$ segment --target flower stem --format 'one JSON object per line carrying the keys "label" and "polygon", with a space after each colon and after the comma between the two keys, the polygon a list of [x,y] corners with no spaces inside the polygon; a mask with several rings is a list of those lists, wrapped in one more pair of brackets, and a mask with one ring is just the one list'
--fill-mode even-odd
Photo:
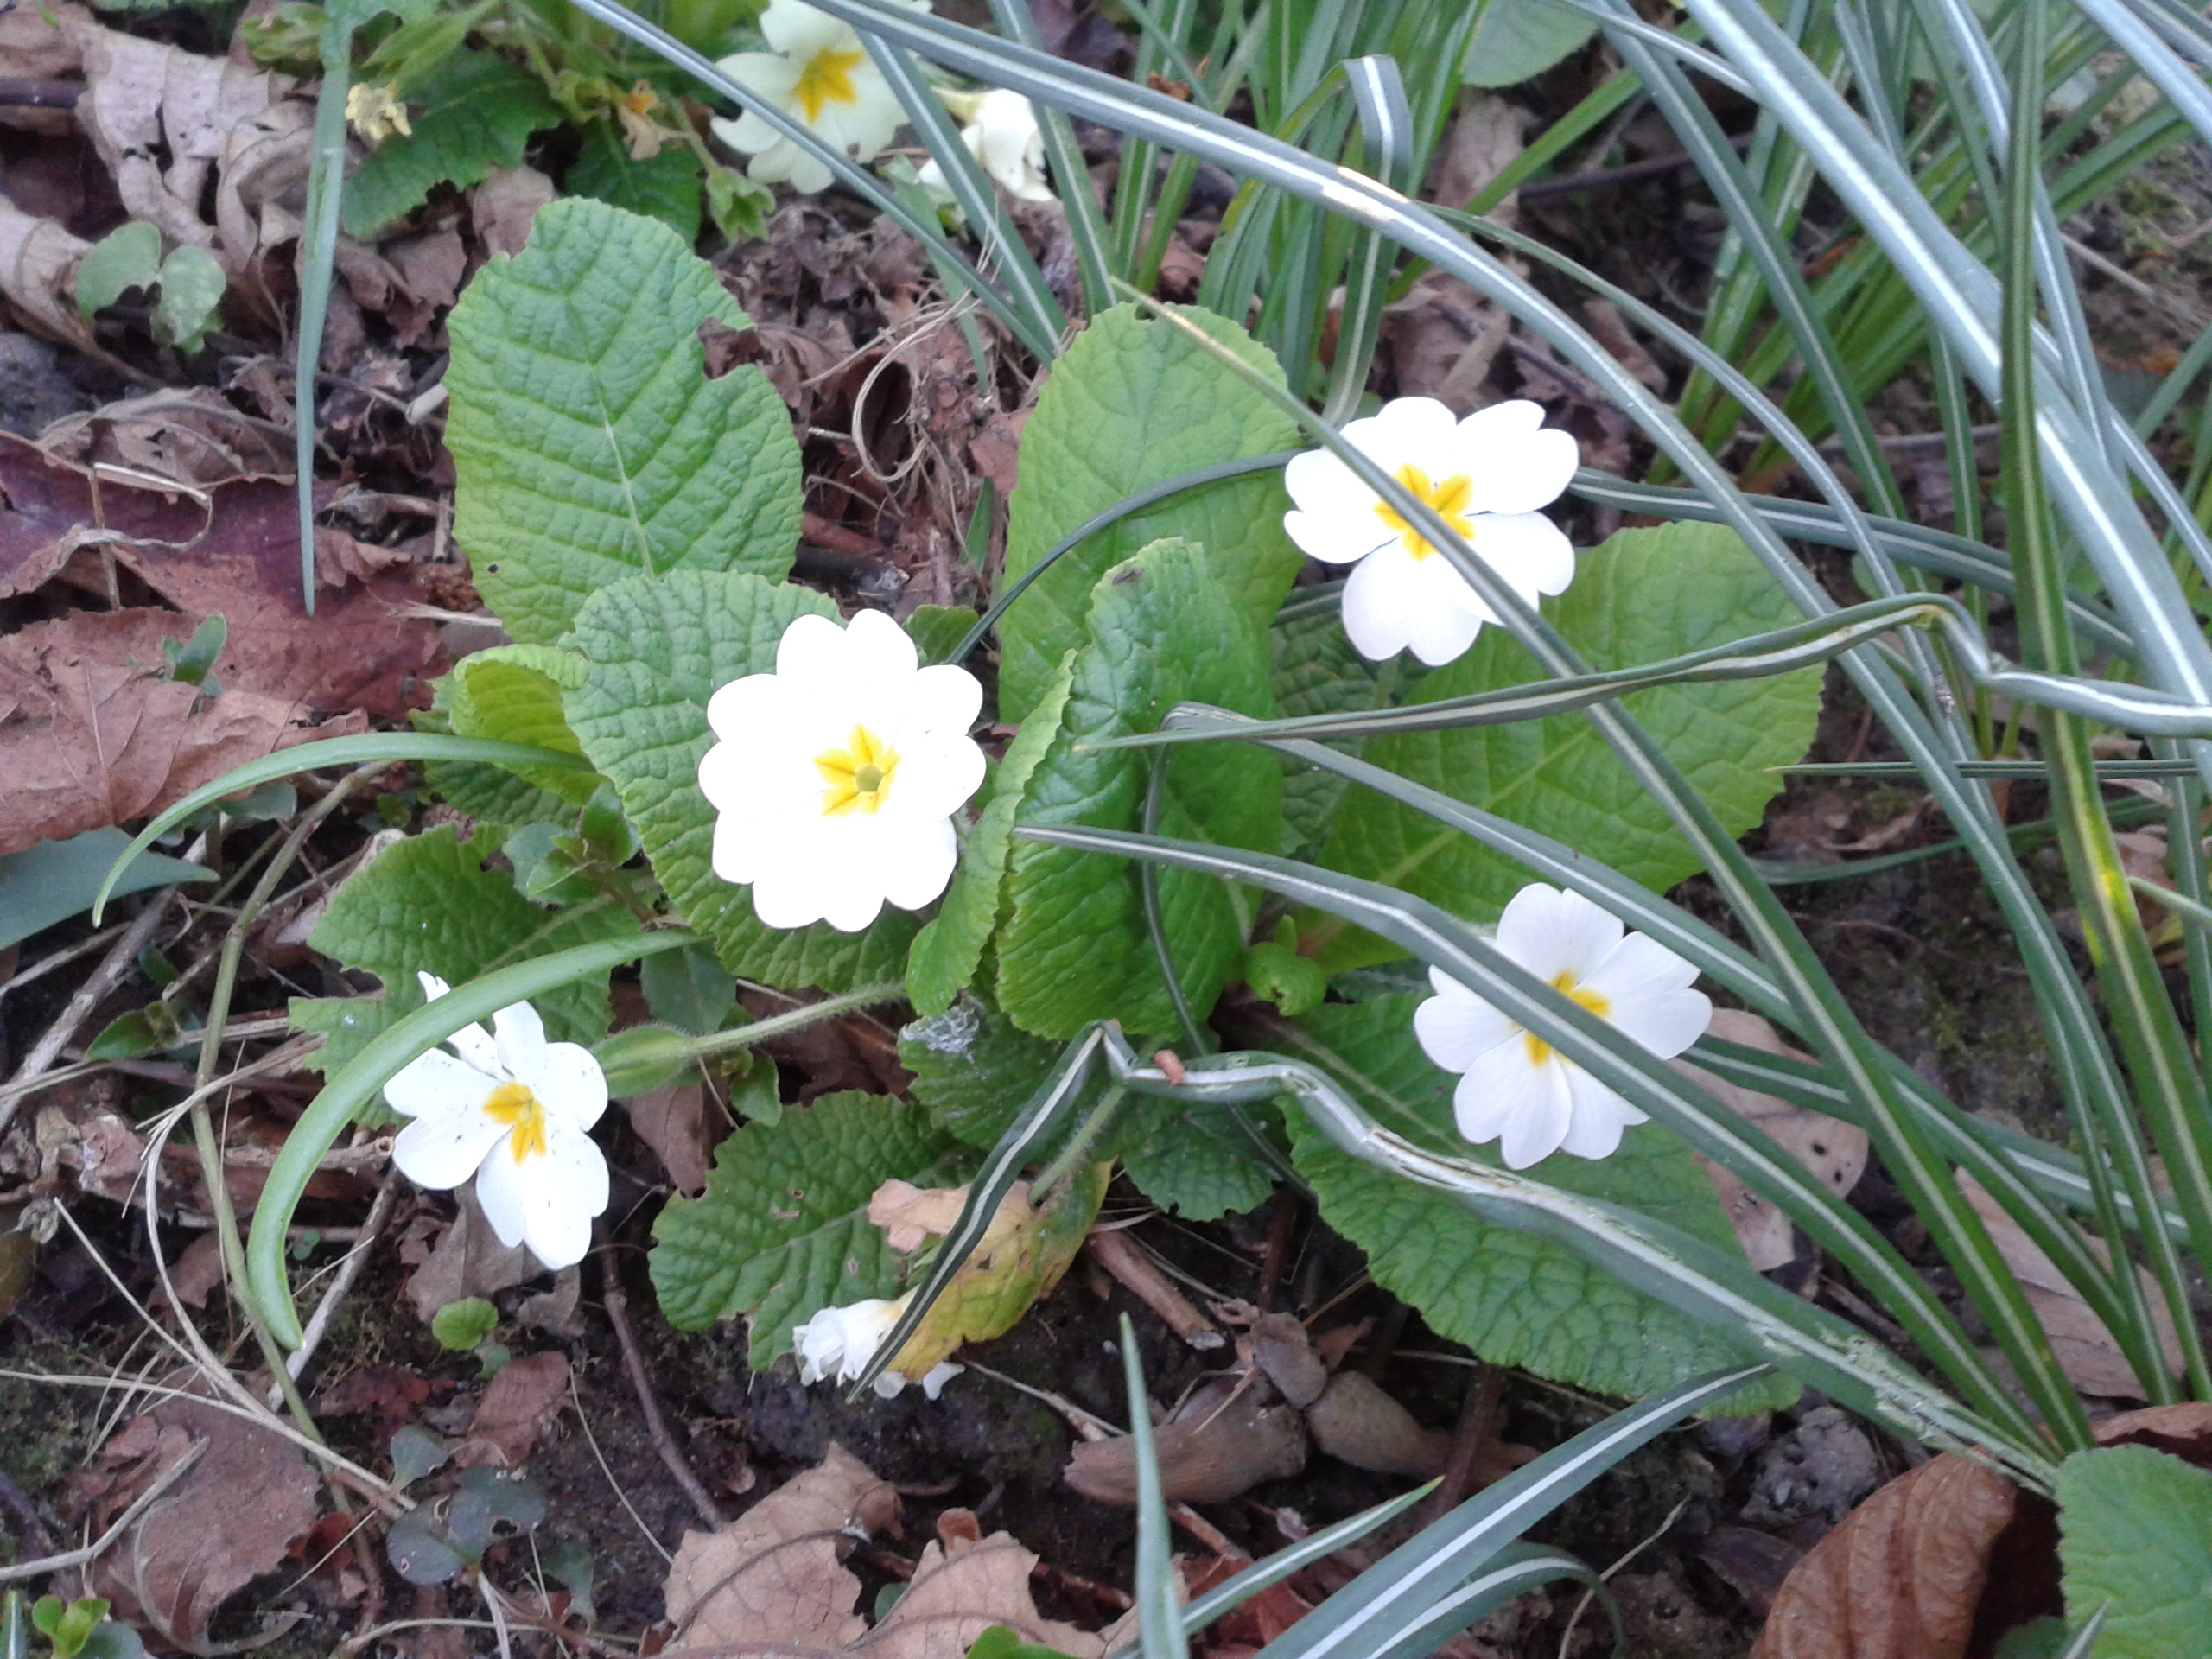
{"label": "flower stem", "polygon": [[1032,1184],[1030,1201],[1033,1208],[1042,1208],[1053,1187],[1086,1161],[1091,1147],[1115,1116],[1126,1093],[1116,1084],[1109,1088],[1097,1103],[1080,1124],[1066,1145],[1046,1165]]}
{"label": "flower stem", "polygon": [[865,1007],[904,1000],[906,991],[902,981],[880,982],[738,1027],[699,1037],[688,1045],[687,1059],[698,1059],[750,1046],[799,1031],[830,1018]]}

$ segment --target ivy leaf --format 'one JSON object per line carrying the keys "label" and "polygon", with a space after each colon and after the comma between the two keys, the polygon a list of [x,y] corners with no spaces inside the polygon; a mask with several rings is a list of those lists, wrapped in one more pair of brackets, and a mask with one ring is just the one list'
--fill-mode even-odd
{"label": "ivy leaf", "polygon": [[[454,734],[528,744],[582,756],[582,748],[567,722],[561,705],[563,689],[583,683],[588,665],[573,653],[543,645],[506,645],[480,651],[461,659],[449,676],[448,712]],[[601,785],[591,772],[524,766],[517,772],[540,790],[573,805],[582,805]]]}
{"label": "ivy leaf", "polygon": [[[1016,580],[1065,536],[1138,490],[1205,465],[1300,447],[1300,430],[1288,417],[1175,327],[1124,303],[1094,317],[1053,365],[1021,435],[1019,484],[1010,499],[1004,581]],[[1230,479],[1172,497],[1093,536],[1055,563],[1001,620],[1000,701],[1002,718],[1017,721],[1038,703],[1065,652],[1082,643],[1094,585],[1104,571],[1156,540],[1179,536],[1199,546],[1235,607],[1255,633],[1267,628],[1303,560],[1281,528],[1288,501],[1277,473]],[[1175,309],[1281,385],[1282,372],[1271,354],[1233,323],[1202,308]]]}
{"label": "ivy leaf", "polygon": [[976,825],[963,840],[959,866],[936,918],[921,929],[909,954],[906,977],[909,1001],[924,1015],[943,1013],[974,978],[1000,910],[1003,874],[1011,845],[1011,830],[1026,788],[1058,729],[1070,691],[1071,664],[1065,660],[1052,684],[993,770],[988,796]]}
{"label": "ivy leaf", "polygon": [[[1195,699],[1261,716],[1271,709],[1265,644],[1202,550],[1180,539],[1156,543],[1096,582],[1084,644],[1073,658],[1066,713],[1015,814],[1017,823],[1134,828],[1141,823],[1153,759],[1140,750],[1085,751],[1083,746],[1103,738],[1154,729],[1177,702]],[[1005,877],[1007,912],[998,936],[998,1002],[1019,1025],[1042,1036],[1071,1038],[1093,1019],[1117,1018],[1131,1031],[1173,1030],[1176,1022],[1145,923],[1138,867],[1130,861],[1017,841]],[[1247,744],[1182,745],[1171,751],[1160,830],[1164,836],[1270,850],[1279,840],[1281,770],[1274,756]],[[1247,918],[1227,885],[1205,874],[1161,869],[1157,880],[1164,926],[1191,1008],[1202,1020],[1243,958]]]}
{"label": "ivy leaf", "polygon": [[[576,945],[636,933],[636,918],[611,899],[596,898],[550,912],[520,896],[505,874],[483,868],[499,846],[496,834],[481,829],[466,843],[450,823],[392,844],[338,889],[310,938],[311,948],[384,982],[383,999],[293,999],[289,1011],[296,1028],[323,1032],[327,1041],[308,1062],[327,1076],[389,1026],[425,1002],[416,972],[428,971],[457,985],[496,967]],[[608,1020],[607,976],[603,971],[533,999],[552,1039],[591,1044],[605,1034]]]}
{"label": "ivy leaf", "polygon": [[464,49],[454,53],[412,90],[409,101],[424,108],[413,118],[411,135],[393,135],[371,150],[344,187],[340,209],[343,229],[353,237],[369,238],[423,203],[435,186],[445,182],[463,189],[485,179],[494,168],[518,165],[531,132],[560,124],[560,111],[537,77],[493,54]]}
{"label": "ivy leaf", "polygon": [[[1482,1221],[1446,1197],[1411,1185],[1337,1151],[1300,1111],[1287,1111],[1295,1166],[1313,1185],[1324,1219],[1367,1252],[1375,1281],[1419,1309],[1432,1328],[1487,1359],[1600,1393],[1641,1397],[1746,1358],[1747,1347],[1631,1289],[1557,1243]],[[1452,1117],[1452,1075],[1430,1064],[1412,1033],[1412,1015],[1422,995],[1401,993],[1356,1004],[1326,1004],[1284,1030],[1279,1046],[1329,1073],[1387,1128],[1431,1150],[1496,1164],[1496,1147],[1471,1147],[1458,1136]],[[1556,1154],[1536,1167],[1536,1178],[1565,1191],[1629,1207],[1734,1254],[1741,1249],[1708,1179],[1679,1137],[1651,1123],[1629,1128],[1617,1154],[1598,1161]],[[1731,1398],[1729,1410],[1754,1410],[1787,1405],[1797,1386],[1785,1378],[1762,1382]]]}
{"label": "ivy leaf", "polygon": [[477,584],[516,641],[552,643],[592,592],[632,573],[744,571],[779,578],[790,569],[802,513],[798,454],[788,414],[765,374],[750,365],[708,380],[699,327],[710,318],[737,327],[747,322],[709,266],[668,226],[586,198],[556,201],[538,212],[525,250],[513,259],[494,258],[472,283],[452,314],[448,441],[457,470],[456,538],[470,555]]}
{"label": "ivy leaf", "polygon": [[2205,1653],[2212,1610],[2212,1474],[2147,1446],[2124,1446],[2076,1453],[2061,1465],[2057,1483],[2062,1579],[2069,1625],[2077,1630],[2101,1607],[2111,1605],[2094,1651],[2099,1659],[2173,1659]]}
{"label": "ivy leaf", "polygon": [[645,162],[633,159],[613,121],[597,120],[584,127],[580,154],[563,177],[563,188],[569,195],[588,197],[657,220],[667,226],[689,245],[698,238],[703,203],[700,162],[689,148],[669,146]]}
{"label": "ivy leaf", "polygon": [[704,710],[713,692],[733,679],[772,670],[783,631],[800,614],[837,615],[834,601],[809,589],[769,582],[756,575],[677,570],[658,578],[634,575],[594,594],[583,605],[564,644],[590,664],[582,683],[564,694],[564,710],[588,760],[614,784],[655,873],[677,913],[708,938],[732,974],[782,987],[815,986],[835,991],[900,976],[916,925],[908,913],[887,907],[871,929],[858,934],[840,933],[824,923],[795,930],[768,929],[753,914],[749,890],[715,876],[711,860],[715,812],[696,784],[697,764],[715,741]]}
{"label": "ivy leaf", "polygon": [[791,1331],[822,1308],[899,1293],[905,1266],[865,1215],[869,1199],[885,1179],[903,1178],[918,1186],[957,1185],[974,1160],[931,1126],[922,1109],[885,1096],[844,1091],[784,1111],[779,1122],[743,1124],[721,1142],[702,1198],[671,1198],[655,1223],[650,1268],[664,1316],[678,1329],[698,1329],[741,1313],[749,1316],[749,1362],[763,1370],[790,1348]]}
{"label": "ivy leaf", "polygon": [[[1554,837],[1656,891],[1663,891],[1702,868],[1687,843],[1582,713],[1538,721],[1370,740],[1365,758],[1393,772]],[[1573,588],[1541,607],[1562,635],[1599,670],[1647,663],[1801,620],[1740,538],[1720,526],[1682,524],[1622,531],[1583,557]],[[1809,747],[1818,715],[1821,670],[1813,668],[1754,680],[1653,689],[1625,698],[1621,705],[1656,738],[1733,835],[1752,828],[1783,781],[1771,768],[1797,761]],[[1433,819],[1367,790],[1350,792],[1337,813],[1321,861],[1332,868],[1398,887],[1472,920],[1491,920],[1529,877],[1523,868]],[[1485,628],[1465,657],[1421,678],[1409,702],[1432,702],[1539,678],[1533,662],[1503,628]],[[1403,954],[1334,918],[1306,918],[1300,947],[1332,973]]]}
{"label": "ivy leaf", "polygon": [[995,1147],[1016,1116],[1041,1087],[1062,1052],[1062,1045],[1025,1033],[995,1007],[971,995],[945,1012],[912,1022],[901,1031],[898,1053],[901,1066],[914,1075],[910,1092],[926,1107],[936,1126],[969,1146],[986,1151]]}

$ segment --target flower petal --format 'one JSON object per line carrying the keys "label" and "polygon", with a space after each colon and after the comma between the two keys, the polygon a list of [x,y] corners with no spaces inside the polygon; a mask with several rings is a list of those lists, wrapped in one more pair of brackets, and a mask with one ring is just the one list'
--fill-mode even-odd
{"label": "flower petal", "polygon": [[1709,1027],[1713,1009],[1710,999],[1697,990],[1685,989],[1615,1004],[1608,1022],[1660,1058],[1672,1058],[1688,1050]]}
{"label": "flower petal", "polygon": [[958,840],[949,818],[939,818],[932,824],[902,826],[897,836],[886,836],[877,853],[879,881],[887,901],[906,911],[918,911],[940,896],[951,880],[958,858]]}
{"label": "flower petal", "polygon": [[1413,1016],[1413,1027],[1422,1050],[1433,1063],[1446,1070],[1464,1073],[1485,1052],[1519,1033],[1521,1027],[1457,982],[1433,967],[1429,975],[1438,994],[1417,1005]]}
{"label": "flower petal", "polygon": [[425,1114],[404,1127],[393,1142],[392,1156],[395,1166],[415,1185],[430,1190],[450,1190],[467,1183],[505,1133],[503,1127],[475,1108],[467,1110]]}
{"label": "flower petal", "polygon": [[496,1012],[494,1022],[498,1051],[505,1075],[523,1081],[524,1068],[533,1064],[547,1046],[543,1020],[534,1007],[525,1001],[509,1006]]}
{"label": "flower petal", "polygon": [[480,1023],[471,1022],[450,1035],[446,1040],[465,1062],[496,1082],[505,1077],[498,1046],[494,1038]]}
{"label": "flower petal", "polygon": [[1541,512],[1480,515],[1473,522],[1473,544],[1478,556],[1525,600],[1533,604],[1539,595],[1563,593],[1572,582],[1575,569],[1575,554],[1571,542],[1552,520]]}
{"label": "flower petal", "polygon": [[1587,987],[1617,1003],[1656,997],[1688,988],[1698,978],[1696,965],[1649,936],[1630,931],[1582,977]]}
{"label": "flower petal", "polygon": [[[792,99],[803,67],[782,54],[747,52],[727,56],[717,62],[716,67],[760,98],[780,106]],[[765,131],[774,131],[755,116],[746,116],[737,122],[718,121],[716,126],[734,125],[742,128],[747,120],[758,124]],[[738,143],[735,147],[750,149],[764,147],[758,144]]]}
{"label": "flower petal", "polygon": [[963,667],[950,664],[940,664],[920,669],[899,693],[905,702],[899,723],[901,730],[965,738],[981,714],[982,690],[978,677]]}
{"label": "flower petal", "polygon": [[586,1130],[599,1120],[607,1103],[607,1087],[603,1070],[588,1048],[571,1042],[544,1043],[526,1063],[515,1067],[516,1080],[527,1086],[550,1116]]}
{"label": "flower petal", "polygon": [[856,49],[859,42],[848,25],[802,0],[772,0],[757,19],[763,38],[778,51],[802,63],[821,50]]}
{"label": "flower petal", "polygon": [[426,1001],[433,1001],[449,994],[451,988],[448,982],[436,975],[419,969],[416,976]]}
{"label": "flower petal", "polygon": [[385,1097],[394,1110],[410,1118],[476,1110],[499,1081],[440,1048],[432,1048],[411,1060],[385,1084]]}
{"label": "flower petal", "polygon": [[1412,561],[1395,542],[1354,568],[1342,592],[1342,619],[1347,637],[1364,658],[1382,662],[1400,653],[1411,641],[1419,588]]}
{"label": "flower petal", "polygon": [[1648,1121],[1648,1116],[1580,1067],[1568,1065],[1562,1067],[1567,1075],[1571,1103],[1571,1122],[1559,1149],[1576,1157],[1594,1160],[1609,1156],[1618,1148],[1625,1127]]}
{"label": "flower petal", "polygon": [[1529,973],[1548,982],[1564,971],[1580,981],[1592,972],[1621,940],[1624,930],[1618,918],[1584,897],[1541,883],[1532,883],[1522,888],[1507,905],[1497,925],[1497,944],[1502,951]]}
{"label": "flower petal", "polygon": [[1463,1135],[1476,1145],[1498,1138],[1503,1157],[1510,1167],[1522,1168],[1554,1151],[1567,1131],[1570,1117],[1570,1101],[1562,1066],[1555,1058],[1532,1062],[1525,1041],[1503,1043],[1479,1058],[1462,1078],[1454,1093],[1455,1120]]}

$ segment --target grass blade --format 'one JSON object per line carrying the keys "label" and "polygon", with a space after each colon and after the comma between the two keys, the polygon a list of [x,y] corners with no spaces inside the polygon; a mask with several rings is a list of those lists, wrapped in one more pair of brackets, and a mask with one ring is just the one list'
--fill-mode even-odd
{"label": "grass blade", "polygon": [[1145,1385],[1134,1325],[1126,1313],[1120,1319],[1120,1336],[1136,1468],[1138,1544],[1135,1573],[1135,1597],[1144,1659],[1188,1659],[1188,1640],[1177,1583],[1168,1521],[1153,1433],[1148,1392]]}

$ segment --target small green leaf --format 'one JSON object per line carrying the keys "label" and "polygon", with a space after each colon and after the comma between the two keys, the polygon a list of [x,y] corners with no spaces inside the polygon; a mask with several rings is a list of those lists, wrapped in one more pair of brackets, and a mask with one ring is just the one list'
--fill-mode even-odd
{"label": "small green leaf", "polygon": [[909,997],[918,1014],[942,1014],[974,978],[1000,912],[1002,881],[1011,843],[1011,830],[1027,787],[1059,729],[1071,686],[1072,652],[992,772],[987,799],[976,823],[963,839],[958,868],[937,915],[915,938],[908,959],[906,978]]}
{"label": "small green leaf", "polygon": [[1485,88],[1516,86],[1551,67],[1586,44],[1596,32],[1597,21],[1545,0],[1491,0],[1472,33],[1462,72],[1464,84]]}
{"label": "small green leaf", "polygon": [[205,619],[194,631],[188,641],[180,645],[172,637],[162,639],[162,652],[169,667],[169,677],[181,683],[204,686],[227,640],[227,624],[223,613],[214,613]]}
{"label": "small green leaf", "polygon": [[[1313,1185],[1325,1220],[1366,1251],[1375,1281],[1415,1306],[1437,1334],[1465,1344],[1483,1358],[1599,1392],[1640,1398],[1745,1357],[1725,1336],[1631,1290],[1564,1248],[1526,1232],[1482,1222],[1444,1195],[1413,1185],[1338,1152],[1297,1110],[1287,1113],[1296,1167]],[[1421,994],[1402,994],[1316,1008],[1274,1045],[1335,1077],[1383,1126],[1429,1149],[1495,1164],[1496,1147],[1471,1147],[1456,1134],[1451,1098],[1457,1079],[1427,1059],[1411,1030]],[[1707,1178],[1681,1140],[1653,1123],[1630,1128],[1614,1155],[1595,1161],[1555,1154],[1531,1173],[1560,1189],[1630,1207],[1734,1254],[1740,1247]],[[1786,1405],[1796,1385],[1777,1378],[1732,1398],[1729,1410]]]}
{"label": "small green leaf", "polygon": [[[563,689],[582,683],[588,666],[574,654],[547,645],[506,645],[474,652],[458,662],[447,682],[448,717],[455,734],[531,744],[575,755],[583,753],[562,710]],[[517,773],[536,787],[573,804],[589,800],[601,781],[588,772],[531,767]]]}
{"label": "small green leaf", "polygon": [[571,1540],[542,1548],[538,1558],[543,1570],[569,1592],[572,1599],[571,1612],[581,1612],[588,1625],[595,1621],[593,1597],[595,1573],[594,1561],[588,1545]]}
{"label": "small green leaf", "polygon": [[135,1058],[149,1052],[178,1046],[183,1037],[174,1013],[166,1002],[156,1001],[117,1017],[95,1037],[86,1051],[86,1060],[99,1061]]}
{"label": "small green leaf", "polygon": [[563,180],[565,194],[590,198],[664,223],[687,243],[696,242],[699,235],[703,201],[700,160],[689,148],[670,145],[649,161],[633,160],[613,122],[597,119],[584,128],[580,153]]}
{"label": "small green leaf", "polygon": [[523,254],[489,264],[470,285],[451,317],[450,416],[446,436],[459,474],[454,537],[470,556],[477,584],[516,641],[550,644],[565,630],[588,594],[632,573],[746,571],[780,578],[795,556],[801,512],[798,452],[788,413],[762,371],[748,365],[709,381],[698,329],[709,318],[739,327],[747,321],[708,265],[663,224],[586,199],[566,199],[540,210]]}
{"label": "small green leaf", "polygon": [[746,575],[677,570],[659,578],[631,576],[590,596],[565,643],[591,662],[587,683],[566,694],[563,708],[587,756],[616,786],[649,861],[677,913],[712,942],[724,966],[734,975],[779,986],[843,990],[899,976],[916,925],[907,913],[889,908],[862,934],[842,934],[823,924],[796,930],[767,929],[753,917],[748,888],[723,881],[711,868],[715,812],[697,785],[697,766],[714,741],[704,709],[714,690],[747,674],[772,671],[783,631],[800,614],[836,615],[835,604],[823,594]]}
{"label": "small green leaf", "polygon": [[[1065,535],[1139,490],[1196,467],[1300,447],[1303,441],[1291,419],[1175,327],[1124,303],[1092,318],[1052,366],[1021,436],[1019,486],[1010,498],[1004,581],[1016,580]],[[1067,554],[1012,607],[1000,624],[1001,718],[1020,721],[1043,695],[1065,652],[1082,642],[1100,575],[1151,543],[1178,536],[1198,545],[1235,609],[1255,633],[1267,628],[1303,560],[1281,528],[1288,501],[1277,474],[1261,473],[1190,490],[1115,524]],[[1271,354],[1233,323],[1205,310],[1175,308],[1281,385],[1282,373]]]}
{"label": "small green leaf", "polygon": [[[1194,699],[1258,715],[1272,707],[1263,639],[1202,551],[1184,541],[1154,543],[1097,581],[1061,728],[1027,785],[1016,823],[1135,828],[1141,822],[1154,760],[1140,750],[1086,750],[1093,741],[1154,728],[1177,702]],[[1014,847],[1005,881],[1007,913],[999,931],[997,1001],[1019,1024],[1039,1035],[1071,1038],[1095,1019],[1120,1019],[1130,1031],[1169,1031],[1176,1024],[1145,921],[1139,868],[1131,861],[1022,842]],[[1279,845],[1281,770],[1274,757],[1247,744],[1191,745],[1169,752],[1160,834],[1269,851]],[[1247,917],[1225,884],[1207,876],[1163,869],[1157,877],[1161,913],[1189,1005],[1202,1020],[1243,957]]]}
{"label": "small green leaf", "polygon": [[200,246],[188,244],[176,249],[162,264],[160,274],[160,294],[154,315],[156,337],[188,353],[197,352],[210,325],[214,321],[227,286],[227,275],[213,254]]}
{"label": "small green leaf", "polygon": [[734,168],[718,165],[708,168],[704,180],[709,214],[718,229],[734,241],[741,241],[763,235],[767,214],[775,203],[772,192]]}
{"label": "small green leaf", "polygon": [[392,1566],[404,1581],[419,1586],[434,1586],[451,1580],[467,1565],[461,1553],[437,1530],[429,1509],[426,1506],[406,1512],[392,1522],[386,1535],[386,1551]]}
{"label": "small green leaf", "polygon": [[[1256,1209],[1274,1191],[1278,1175],[1224,1111],[1166,1100],[1147,1100],[1127,1107],[1116,1139],[1129,1180],[1155,1205],[1190,1220],[1205,1221]],[[1246,1109],[1248,1117],[1264,1126],[1279,1116],[1272,1108]]]}
{"label": "small green leaf", "polygon": [[920,661],[925,666],[944,663],[977,621],[979,613],[969,607],[925,605],[918,607],[901,625],[915,643]]}
{"label": "small green leaf", "polygon": [[74,281],[75,296],[80,313],[87,319],[114,303],[129,289],[152,288],[158,281],[162,243],[159,229],[149,222],[133,220],[120,226],[88,249],[79,261]]}
{"label": "small green leaf", "polygon": [[[1370,740],[1367,760],[1556,838],[1652,889],[1662,892],[1701,868],[1687,842],[1582,713],[1538,721]],[[1582,557],[1573,587],[1541,608],[1565,639],[1600,670],[1650,662],[1802,620],[1736,533],[1719,526],[1679,524],[1622,531]],[[1819,711],[1821,670],[1812,668],[1758,679],[1657,688],[1624,698],[1621,705],[1653,734],[1733,834],[1751,829],[1783,780],[1773,768],[1799,760],[1809,747]],[[1337,811],[1321,862],[1342,872],[1394,886],[1474,921],[1491,920],[1529,877],[1522,867],[1412,809],[1367,790],[1351,791]],[[1485,628],[1465,657],[1421,678],[1408,702],[1432,702],[1541,678],[1529,658],[1503,628]],[[1315,917],[1306,926],[1302,946],[1332,973],[1393,958],[1402,952],[1336,919]]]}
{"label": "small green leaf", "polygon": [[641,987],[649,1009],[656,1020],[698,1037],[720,1030],[734,1008],[734,979],[706,946],[694,945],[648,958],[640,966]]}
{"label": "small green leaf", "polygon": [[1327,990],[1327,976],[1317,963],[1296,954],[1296,925],[1287,916],[1279,926],[1277,938],[1256,943],[1247,951],[1243,975],[1254,995],[1275,1004],[1281,1014],[1294,1019],[1322,1003]]}
{"label": "small green leaf", "polygon": [[485,179],[494,168],[518,165],[531,132],[559,124],[560,111],[535,75],[491,53],[464,50],[456,52],[410,92],[410,101],[423,108],[412,120],[412,135],[392,135],[372,150],[346,183],[340,209],[344,231],[355,237],[370,237],[425,202],[433,187],[444,182],[463,189]]}
{"label": "small green leaf", "polygon": [[2061,1465],[2057,1484],[2061,1562],[2069,1626],[2078,1630],[2101,1606],[2109,1608],[2092,1659],[2192,1659],[2212,1652],[2212,1474],[2164,1452],[2137,1445],[2079,1452]]}
{"label": "small green leaf", "polygon": [[390,1452],[394,1467],[394,1484],[404,1489],[444,1465],[451,1454],[451,1447],[440,1436],[420,1426],[410,1424],[394,1432],[390,1443]]}
{"label": "small green leaf", "polygon": [[[328,1076],[404,1014],[423,1005],[417,971],[429,971],[456,985],[498,966],[576,945],[636,933],[637,918],[612,899],[594,898],[550,913],[518,893],[505,874],[483,867],[498,846],[493,835],[482,830],[464,844],[450,823],[395,843],[345,883],[332,899],[309,941],[314,949],[383,981],[383,999],[294,999],[289,1012],[296,1027],[325,1033],[327,1043],[308,1062]],[[608,983],[604,973],[550,993],[536,1004],[553,1039],[591,1043],[606,1032]]]}
{"label": "small green leaf", "polygon": [[488,1338],[499,1322],[498,1310],[489,1300],[472,1296],[444,1305],[435,1313],[429,1325],[434,1338],[448,1350],[464,1353],[474,1350]]}
{"label": "small green leaf", "polygon": [[[0,857],[0,949],[86,910],[117,859],[130,845],[130,838],[120,830],[106,827],[60,841],[41,842]],[[218,879],[213,871],[150,851],[140,855],[119,876],[111,898],[175,882],[208,882]]]}
{"label": "small green leaf", "polygon": [[956,1184],[973,1160],[931,1126],[921,1109],[888,1097],[848,1092],[785,1110],[779,1123],[747,1122],[720,1143],[704,1194],[695,1201],[672,1198],[655,1223],[651,1268],[664,1313],[678,1329],[697,1329],[741,1313],[749,1316],[749,1357],[753,1369],[764,1369],[791,1346],[791,1330],[823,1307],[896,1294],[901,1287],[903,1261],[865,1217],[868,1202],[882,1181],[896,1177],[925,1186]]}

